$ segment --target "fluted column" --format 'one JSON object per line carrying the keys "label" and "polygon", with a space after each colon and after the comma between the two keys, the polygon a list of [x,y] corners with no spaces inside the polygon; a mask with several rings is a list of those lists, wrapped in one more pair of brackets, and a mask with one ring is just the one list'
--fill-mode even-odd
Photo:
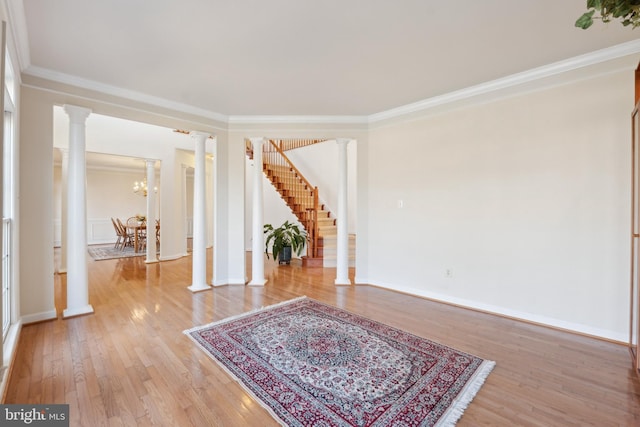
{"label": "fluted column", "polygon": [[158,262],[157,254],[156,231],[156,203],[157,195],[154,189],[156,187],[155,180],[155,160],[146,160],[147,197],[146,215],[147,221],[146,256],[145,263],[154,263]]}
{"label": "fluted column", "polygon": [[263,180],[262,176],[263,172],[262,168],[263,166],[262,154],[264,138],[251,138],[251,142],[253,147],[253,159],[254,163],[253,178],[253,196],[252,207],[253,211],[252,222],[252,278],[248,285],[251,286],[263,286],[266,282],[264,275],[264,243],[263,220]]}
{"label": "fluted column", "polygon": [[191,136],[195,141],[195,158],[194,181],[193,216],[193,224],[192,279],[192,285],[188,288],[193,292],[197,292],[210,289],[210,285],[206,281],[206,238],[207,234],[206,225],[206,193],[205,195],[206,175],[205,143],[209,135],[201,132],[191,132]]}
{"label": "fluted column", "polygon": [[60,262],[58,272],[62,274],[67,272],[67,229],[68,179],[69,149],[60,149],[61,155],[61,239]]}
{"label": "fluted column", "polygon": [[81,107],[69,105],[64,105],[64,109],[70,118],[69,139],[69,152],[67,214],[67,308],[62,312],[65,318],[94,312],[93,307],[89,304],[88,291],[87,246],[86,191],[86,135],[85,122],[92,110]]}
{"label": "fluted column", "polygon": [[335,280],[335,285],[352,285],[348,275],[348,238],[348,168],[347,145],[351,139],[338,139],[337,142],[339,149],[338,157],[339,177],[338,197],[337,220],[337,276]]}

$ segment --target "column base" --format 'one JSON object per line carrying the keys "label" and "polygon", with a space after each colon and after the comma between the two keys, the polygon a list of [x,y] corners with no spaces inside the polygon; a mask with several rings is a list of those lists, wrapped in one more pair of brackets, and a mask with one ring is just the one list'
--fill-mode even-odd
{"label": "column base", "polygon": [[263,279],[259,280],[253,280],[251,281],[246,285],[250,286],[254,286],[256,287],[265,285],[267,281],[266,279]]}
{"label": "column base", "polygon": [[94,314],[94,310],[93,308],[90,304],[83,307],[76,308],[70,309],[65,309],[63,312],[63,319],[89,314]]}
{"label": "column base", "polygon": [[212,286],[215,287],[228,286],[229,284],[227,282],[217,281],[214,280],[212,283]]}
{"label": "column base", "polygon": [[342,279],[336,278],[334,284],[337,286],[348,286],[352,285],[351,281],[347,278],[346,279]]}
{"label": "column base", "polygon": [[159,263],[159,260],[157,259],[153,259],[151,260],[145,260],[145,263],[148,264]]}
{"label": "column base", "polygon": [[211,286],[205,283],[206,284],[196,285],[192,285],[187,288],[188,289],[193,293],[209,290],[211,289]]}

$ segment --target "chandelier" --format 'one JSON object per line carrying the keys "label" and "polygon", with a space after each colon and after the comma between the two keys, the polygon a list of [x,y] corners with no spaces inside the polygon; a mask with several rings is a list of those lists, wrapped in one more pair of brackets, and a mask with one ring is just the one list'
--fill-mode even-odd
{"label": "chandelier", "polygon": [[[133,192],[142,196],[146,197],[148,193],[147,183],[146,176],[142,181],[138,181],[134,182],[133,188]],[[153,191],[157,193],[158,189],[156,186]]]}

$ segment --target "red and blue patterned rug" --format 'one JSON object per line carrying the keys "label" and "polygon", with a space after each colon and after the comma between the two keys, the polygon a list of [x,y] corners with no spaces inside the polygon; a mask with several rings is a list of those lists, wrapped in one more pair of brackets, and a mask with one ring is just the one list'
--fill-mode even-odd
{"label": "red and blue patterned rug", "polygon": [[282,424],[288,426],[451,426],[455,424],[484,382],[495,363],[442,345],[335,307],[303,297],[184,332],[243,385]]}

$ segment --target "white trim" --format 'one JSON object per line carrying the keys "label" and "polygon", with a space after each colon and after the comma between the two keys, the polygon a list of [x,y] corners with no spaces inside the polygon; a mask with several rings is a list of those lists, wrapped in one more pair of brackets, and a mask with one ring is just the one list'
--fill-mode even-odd
{"label": "white trim", "polygon": [[88,305],[71,309],[65,309],[63,312],[63,318],[66,319],[68,318],[86,314],[90,314],[94,313],[94,310],[91,304],[88,304]]}
{"label": "white trim", "polygon": [[212,288],[211,286],[207,284],[203,285],[193,285],[193,284],[187,287],[187,289],[193,293],[198,293],[204,291],[211,290]]}
{"label": "white trim", "polygon": [[19,59],[24,74],[99,92],[185,113],[193,114],[228,124],[344,124],[365,125],[434,108],[455,102],[528,83],[633,54],[640,53],[640,39],[639,39],[564,60],[445,94],[366,116],[316,116],[240,115],[230,116],[181,103],[109,85],[38,67],[23,64],[23,59]]}
{"label": "white trim", "polygon": [[187,254],[178,254],[176,255],[171,255],[163,256],[159,257],[159,261],[167,261],[176,260],[189,255]]}
{"label": "white trim", "polygon": [[236,116],[228,116],[228,124],[359,124],[366,125],[369,121],[368,116],[318,116],[314,115],[310,116],[271,116],[267,115],[245,116],[238,115]]}
{"label": "white trim", "polygon": [[35,66],[30,66],[23,71],[24,74],[72,86],[95,91],[106,94],[140,102],[172,110],[192,114],[222,122],[228,122],[228,116],[189,105],[134,91],[113,86],[63,73],[50,70]]}
{"label": "white trim", "polygon": [[21,321],[23,325],[44,321],[53,320],[57,319],[57,313],[55,309],[53,310],[27,315],[21,317]]}
{"label": "white trim", "polygon": [[259,280],[252,280],[248,283],[246,285],[250,287],[265,287],[263,286],[267,283],[267,279],[261,279]]}
{"label": "white trim", "polygon": [[640,40],[636,40],[600,50],[529,70],[448,93],[378,113],[369,116],[369,123],[373,123],[426,110],[447,104],[505,89],[575,70],[640,52]]}
{"label": "white trim", "polygon": [[223,281],[217,280],[212,282],[212,286],[215,287],[227,286],[229,284],[225,281]]}
{"label": "white trim", "polygon": [[516,310],[504,307],[488,304],[481,302],[459,298],[407,286],[399,286],[391,284],[379,282],[369,282],[370,285],[392,290],[437,301],[477,310],[489,313],[560,329],[570,332],[582,334],[598,338],[602,338],[621,343],[628,343],[628,335],[617,331],[599,328],[554,318]]}
{"label": "white trim", "polygon": [[[9,0],[4,2],[6,7],[7,16],[10,22],[9,29],[12,35],[13,43],[16,50],[19,70],[23,70],[27,68],[31,65],[30,58],[29,42],[25,11],[24,10],[24,5],[22,0]],[[16,77],[18,80],[20,72]]]}

